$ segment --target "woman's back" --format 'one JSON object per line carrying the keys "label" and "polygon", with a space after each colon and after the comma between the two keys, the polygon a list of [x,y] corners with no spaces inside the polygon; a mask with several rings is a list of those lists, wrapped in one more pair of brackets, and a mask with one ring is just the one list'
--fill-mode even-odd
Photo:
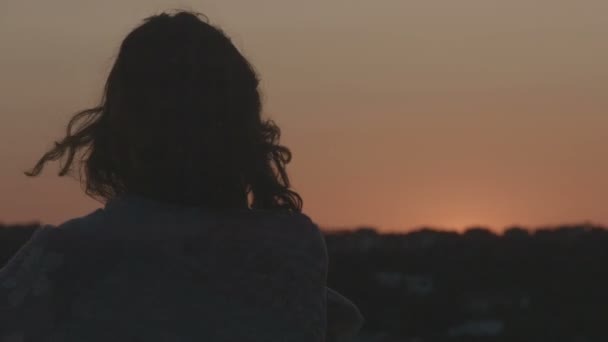
{"label": "woman's back", "polygon": [[[42,228],[0,273],[0,297],[8,299],[0,305],[0,335],[7,341],[291,341],[321,342],[327,336],[347,336],[357,329],[362,320],[354,304],[327,288],[327,251],[320,230],[302,213],[303,199],[292,187],[285,167],[291,160],[291,151],[280,143],[280,128],[271,120],[263,118],[258,74],[229,37],[199,14],[181,11],[174,14],[163,13],[148,18],[125,37],[105,85],[100,104],[76,113],[67,125],[67,133],[25,174],[36,177],[49,162],[61,160],[60,177],[79,170],[87,194],[106,203],[105,209],[56,227]],[[326,301],[345,309],[334,317],[327,317]]]}
{"label": "woman's back", "polygon": [[325,333],[327,257],[323,237],[318,229],[305,215],[283,212],[247,211],[218,213],[163,204],[135,197],[112,200],[105,209],[56,227],[43,228],[2,273],[3,291],[12,304],[3,308],[1,324],[5,336],[24,334],[26,340],[48,336],[45,340],[78,341],[203,341],[322,341]]}

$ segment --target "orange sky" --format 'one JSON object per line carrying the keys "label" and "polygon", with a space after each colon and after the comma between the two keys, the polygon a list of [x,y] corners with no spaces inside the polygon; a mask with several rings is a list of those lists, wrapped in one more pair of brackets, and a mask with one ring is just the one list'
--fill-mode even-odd
{"label": "orange sky", "polygon": [[250,0],[182,1],[136,0],[79,1],[73,0],[36,1],[4,0],[0,4],[0,221],[11,222],[38,220],[54,224],[88,212],[100,205],[84,196],[75,180],[55,178],[55,165],[39,179],[28,179],[22,174],[56,138],[60,137],[69,116],[78,110],[94,104],[121,40],[142,18],[163,9],[181,7],[199,10],[228,32],[261,73],[266,115],[276,120],[284,131],[284,141],[295,154],[290,170],[296,190],[303,195],[306,212],[323,227],[377,226],[382,230],[404,230],[426,225],[457,229],[481,223],[499,230],[514,223],[529,226],[586,221],[608,224],[608,43],[608,0],[376,0]]}

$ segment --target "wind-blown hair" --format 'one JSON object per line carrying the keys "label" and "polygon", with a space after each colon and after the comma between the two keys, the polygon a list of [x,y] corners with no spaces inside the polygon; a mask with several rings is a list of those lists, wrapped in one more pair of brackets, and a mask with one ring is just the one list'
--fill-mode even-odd
{"label": "wind-blown hair", "polygon": [[72,172],[79,161],[85,176],[83,182],[88,195],[106,201],[117,195],[131,194],[172,203],[218,209],[248,208],[257,209],[284,209],[301,212],[303,199],[291,188],[285,165],[291,160],[290,150],[279,144],[280,129],[272,120],[263,120],[258,78],[252,66],[220,29],[208,23],[207,19],[198,13],[180,11],[175,13],[164,13],[150,17],[128,34],[122,43],[116,60],[108,76],[100,105],[75,114],[69,122],[66,135],[47,152],[26,175],[31,176],[39,175],[47,162],[61,160],[60,177]]}

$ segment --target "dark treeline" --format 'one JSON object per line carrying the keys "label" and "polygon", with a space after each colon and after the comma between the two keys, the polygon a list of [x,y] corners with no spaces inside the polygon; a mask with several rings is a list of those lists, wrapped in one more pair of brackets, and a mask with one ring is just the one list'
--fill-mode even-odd
{"label": "dark treeline", "polygon": [[[484,228],[472,228],[461,234],[457,233],[424,229],[405,234],[381,234],[371,228],[329,233],[325,234],[330,260],[328,284],[356,302],[366,319],[359,341],[608,341],[608,230],[596,226],[580,225],[537,230],[533,232],[520,228],[512,228],[499,236]],[[37,225],[11,226],[0,226],[0,263],[4,263],[29,237]]]}
{"label": "dark treeline", "polygon": [[473,228],[462,234],[425,229],[405,234],[379,234],[371,228],[325,235],[331,260],[328,283],[358,303],[367,320],[363,332],[369,336],[393,336],[366,340],[402,341],[608,341],[608,231],[599,226],[581,225],[531,231],[514,227],[499,236],[484,228]]}

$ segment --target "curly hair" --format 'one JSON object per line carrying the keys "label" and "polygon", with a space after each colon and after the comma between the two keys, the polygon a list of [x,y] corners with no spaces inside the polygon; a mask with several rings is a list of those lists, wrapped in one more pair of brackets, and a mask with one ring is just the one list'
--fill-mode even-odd
{"label": "curly hair", "polygon": [[258,77],[253,67],[222,30],[208,23],[208,19],[199,13],[185,11],[149,16],[123,40],[117,57],[107,79],[100,105],[76,113],[68,123],[66,135],[47,152],[26,175],[38,176],[47,162],[61,160],[59,176],[70,174],[77,163],[88,196],[104,200],[123,194],[132,194],[172,203],[220,209],[244,208],[259,209],[285,209],[298,212],[302,211],[302,198],[291,187],[285,166],[291,159],[290,149],[279,144],[280,128],[271,120],[263,120]]}

